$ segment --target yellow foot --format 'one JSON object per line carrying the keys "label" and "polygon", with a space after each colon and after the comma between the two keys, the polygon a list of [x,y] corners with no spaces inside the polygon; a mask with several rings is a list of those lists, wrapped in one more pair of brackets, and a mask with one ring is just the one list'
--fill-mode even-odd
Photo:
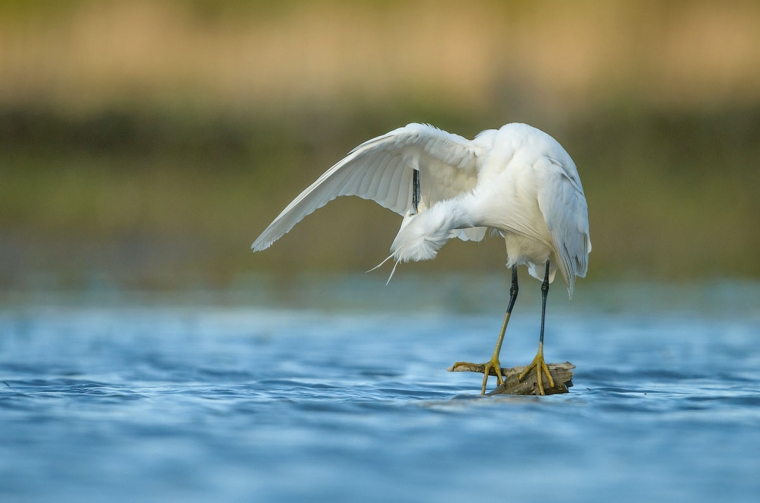
{"label": "yellow foot", "polygon": [[554,387],[554,382],[543,357],[543,349],[542,344],[539,344],[539,348],[538,352],[531,363],[518,377],[519,381],[523,381],[530,371],[535,368],[536,371],[538,394],[545,395],[542,379],[542,374],[545,374],[548,379],[549,387]]}
{"label": "yellow foot", "polygon": [[489,361],[483,364],[474,364],[467,362],[456,362],[453,367],[460,365],[483,365],[484,369],[483,368],[484,375],[481,392],[481,394],[485,394],[488,379],[492,368],[497,378],[499,386],[505,382],[501,373],[501,368],[499,360],[496,356]]}

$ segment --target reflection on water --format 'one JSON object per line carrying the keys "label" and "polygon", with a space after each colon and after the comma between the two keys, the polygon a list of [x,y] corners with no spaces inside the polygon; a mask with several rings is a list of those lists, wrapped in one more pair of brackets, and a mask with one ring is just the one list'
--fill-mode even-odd
{"label": "reflection on water", "polygon": [[[476,498],[524,499],[542,497],[562,501],[754,501],[760,487],[756,474],[760,471],[760,325],[758,285],[723,283],[693,287],[579,285],[576,301],[568,303],[560,287],[552,289],[546,340],[546,359],[578,365],[571,394],[546,397],[478,397],[480,379],[475,375],[444,372],[456,360],[485,360],[490,356],[501,321],[507,278],[472,281],[452,276],[441,282],[404,280],[387,289],[363,277],[304,280],[279,291],[196,292],[175,296],[92,292],[83,296],[6,294],[0,317],[0,488],[4,501],[470,501]],[[537,283],[525,280],[502,352],[504,365],[526,364],[536,351],[538,324]]]}

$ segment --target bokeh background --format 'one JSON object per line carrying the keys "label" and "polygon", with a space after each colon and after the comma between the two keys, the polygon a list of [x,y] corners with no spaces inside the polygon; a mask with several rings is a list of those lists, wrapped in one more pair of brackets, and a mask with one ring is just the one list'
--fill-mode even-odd
{"label": "bokeh background", "polygon": [[[99,285],[146,289],[231,286],[263,274],[286,277],[304,273],[364,272],[385,258],[401,219],[371,202],[343,197],[309,217],[267,252],[251,255],[249,244],[293,197],[358,143],[410,122],[426,122],[467,137],[508,122],[527,122],[554,135],[575,159],[586,191],[593,244],[588,281],[637,280],[680,281],[760,277],[760,9],[759,2],[648,1],[574,2],[320,0],[316,1],[156,0],[149,1],[1,0],[0,5],[0,289],[83,288]],[[487,273],[504,270],[504,241],[492,237],[481,244],[450,242],[434,262],[405,266],[420,273],[450,271]]]}

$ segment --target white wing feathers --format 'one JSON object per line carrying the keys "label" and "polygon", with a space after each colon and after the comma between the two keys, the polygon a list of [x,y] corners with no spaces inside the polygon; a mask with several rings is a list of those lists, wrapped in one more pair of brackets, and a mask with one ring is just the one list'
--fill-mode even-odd
{"label": "white wing feathers", "polygon": [[[267,248],[306,216],[339,196],[354,195],[371,200],[402,215],[411,208],[413,170],[420,171],[421,206],[429,208],[438,201],[449,199],[475,187],[479,165],[478,158],[482,150],[470,141],[460,136],[443,131],[428,125],[411,124],[370,140],[353,149],[349,155],[328,170],[289,204],[252,245],[253,251],[259,251]],[[470,239],[482,238],[484,230],[468,229],[464,236]]]}
{"label": "white wing feathers", "polygon": [[574,166],[566,166],[553,158],[545,157],[541,162],[546,177],[538,192],[538,201],[559,258],[559,268],[568,284],[568,289],[571,299],[576,276],[585,277],[588,266],[588,255],[591,250],[587,205],[579,177]]}

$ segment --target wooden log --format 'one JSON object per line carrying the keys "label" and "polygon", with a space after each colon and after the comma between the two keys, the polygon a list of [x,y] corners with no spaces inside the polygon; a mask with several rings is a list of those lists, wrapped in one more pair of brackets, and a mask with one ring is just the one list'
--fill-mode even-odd
{"label": "wooden log", "polygon": [[[525,370],[525,365],[511,368],[502,368],[501,372],[505,382],[487,394],[489,395],[508,394],[523,395],[535,395],[538,391],[535,368],[530,371],[523,381],[519,381],[518,376]],[[546,395],[565,393],[569,392],[568,388],[573,386],[572,380],[574,365],[569,362],[563,363],[549,363],[547,366],[555,384],[552,388],[548,386],[548,380],[544,373],[542,381]],[[484,364],[460,363],[447,369],[451,372],[484,372]],[[494,369],[490,369],[490,375],[496,376]]]}

